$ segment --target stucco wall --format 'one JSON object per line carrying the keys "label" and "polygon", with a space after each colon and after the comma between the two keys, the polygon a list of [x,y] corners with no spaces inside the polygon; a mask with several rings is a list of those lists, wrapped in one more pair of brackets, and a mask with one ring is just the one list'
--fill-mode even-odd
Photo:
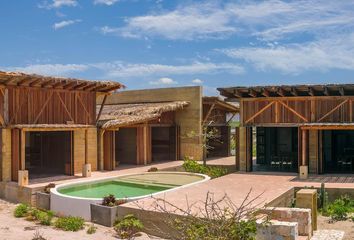
{"label": "stucco wall", "polygon": [[[117,93],[110,95],[107,99],[106,104],[129,103],[154,102],[179,101],[187,101],[191,104],[185,108],[176,112],[176,124],[180,125],[181,134],[180,145],[181,153],[181,159],[185,156],[190,156],[197,160],[201,160],[203,155],[201,136],[202,129],[201,125],[202,119],[202,87],[196,86],[198,87],[187,87],[169,88],[151,89],[127,91]],[[188,137],[186,136],[193,131],[197,137]],[[102,96],[97,98],[97,104],[102,103]]]}

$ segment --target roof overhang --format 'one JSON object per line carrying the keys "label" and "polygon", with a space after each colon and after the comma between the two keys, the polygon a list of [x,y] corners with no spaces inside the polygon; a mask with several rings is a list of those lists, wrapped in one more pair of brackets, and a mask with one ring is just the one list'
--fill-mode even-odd
{"label": "roof overhang", "polygon": [[100,81],[86,80],[71,78],[58,77],[46,76],[16,72],[6,72],[0,71],[0,87],[28,87],[43,88],[52,89],[75,90],[86,91],[108,93],[126,87],[118,82],[110,81]]}
{"label": "roof overhang", "polygon": [[222,109],[230,113],[235,113],[239,112],[239,107],[235,105],[228,103],[222,100],[218,97],[203,97],[203,104],[206,105],[212,105],[217,106],[217,107]]}
{"label": "roof overhang", "polygon": [[[114,104],[104,105],[100,116],[98,120],[98,126],[103,129],[116,129],[120,127],[129,126],[138,124],[145,123],[152,120],[157,119],[165,112],[177,111],[189,105],[189,102],[183,101],[173,101],[171,102],[145,103],[123,104]],[[97,107],[98,108],[102,107],[99,104]]]}
{"label": "roof overhang", "polygon": [[13,125],[10,125],[9,128],[15,129],[19,129],[29,131],[59,131],[81,129],[95,128],[96,127],[95,125],[75,124],[17,124]]}
{"label": "roof overhang", "polygon": [[225,96],[228,100],[232,101],[233,99],[252,98],[280,97],[306,97],[329,96],[354,96],[354,84],[318,84],[314,85],[284,85],[262,86],[252,86],[246,87],[242,86],[222,88],[218,88],[218,90],[222,96]]}

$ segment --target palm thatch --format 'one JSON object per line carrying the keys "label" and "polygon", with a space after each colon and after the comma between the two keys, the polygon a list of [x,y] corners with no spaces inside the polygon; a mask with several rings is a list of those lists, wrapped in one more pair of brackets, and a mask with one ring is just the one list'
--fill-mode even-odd
{"label": "palm thatch", "polygon": [[[100,117],[98,122],[98,126],[104,129],[111,128],[115,128],[142,123],[156,119],[160,117],[162,113],[167,112],[174,111],[185,108],[189,103],[185,101],[175,101],[171,102],[147,103],[124,104],[108,105],[104,106]],[[97,105],[97,112],[99,112],[100,105]]]}

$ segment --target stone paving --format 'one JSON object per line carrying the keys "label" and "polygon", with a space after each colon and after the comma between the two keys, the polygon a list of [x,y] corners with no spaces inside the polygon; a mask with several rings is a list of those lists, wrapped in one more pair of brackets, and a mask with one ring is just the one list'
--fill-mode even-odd
{"label": "stone paving", "polygon": [[319,231],[315,231],[313,237],[312,236],[311,240],[342,240],[344,236],[344,232],[343,231],[333,230],[317,230]]}

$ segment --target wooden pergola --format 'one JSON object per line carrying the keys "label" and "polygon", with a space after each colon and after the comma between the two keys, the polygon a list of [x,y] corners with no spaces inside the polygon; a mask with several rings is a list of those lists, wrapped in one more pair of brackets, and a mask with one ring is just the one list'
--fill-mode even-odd
{"label": "wooden pergola", "polygon": [[[222,88],[218,88],[220,94],[224,96],[226,101],[239,102],[240,106],[240,127],[239,132],[241,144],[241,154],[240,158],[246,158],[248,163],[243,166],[246,170],[250,170],[248,166],[251,161],[251,155],[249,152],[252,145],[250,142],[252,138],[250,130],[253,127],[298,127],[299,137],[299,166],[308,166],[310,161],[316,162],[321,161],[321,155],[320,151],[321,147],[321,137],[322,130],[353,130],[354,112],[354,84],[315,84],[313,85],[284,85],[262,86],[241,86]],[[318,167],[310,168],[310,172],[319,173]]]}

